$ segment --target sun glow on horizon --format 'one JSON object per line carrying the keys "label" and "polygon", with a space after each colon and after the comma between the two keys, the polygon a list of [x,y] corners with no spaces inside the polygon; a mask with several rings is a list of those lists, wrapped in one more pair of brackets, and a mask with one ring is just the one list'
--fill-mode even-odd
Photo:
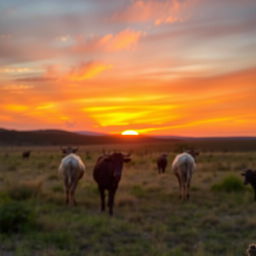
{"label": "sun glow on horizon", "polygon": [[133,130],[126,130],[122,132],[121,135],[127,135],[136,136],[140,134],[136,131],[134,130]]}

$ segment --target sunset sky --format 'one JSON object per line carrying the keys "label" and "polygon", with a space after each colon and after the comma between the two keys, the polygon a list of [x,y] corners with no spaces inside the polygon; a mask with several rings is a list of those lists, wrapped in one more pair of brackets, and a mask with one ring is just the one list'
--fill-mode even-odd
{"label": "sunset sky", "polygon": [[42,0],[0,0],[0,127],[21,130],[44,129],[60,129],[74,131],[84,130],[105,133],[119,133],[128,129],[135,130],[142,134],[157,135],[202,136],[256,136],[256,0],[250,0]]}

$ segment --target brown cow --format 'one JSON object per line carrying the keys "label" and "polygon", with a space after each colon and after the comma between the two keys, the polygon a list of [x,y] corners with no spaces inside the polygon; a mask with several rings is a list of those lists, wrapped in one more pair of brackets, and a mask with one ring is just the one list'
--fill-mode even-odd
{"label": "brown cow", "polygon": [[117,153],[112,153],[112,154],[100,156],[97,161],[93,171],[93,175],[94,179],[98,185],[99,193],[100,191],[101,203],[101,211],[105,211],[105,192],[107,189],[108,193],[108,200],[109,214],[113,216],[113,211],[114,199],[117,188],[121,178],[123,166],[124,161],[125,162],[129,162],[131,159],[129,154]]}
{"label": "brown cow", "polygon": [[168,154],[166,153],[164,153],[160,155],[157,159],[157,166],[159,175],[161,173],[165,173],[166,168],[168,163],[167,156],[168,158]]}
{"label": "brown cow", "polygon": [[22,158],[24,159],[28,159],[30,157],[31,151],[27,150],[29,151],[26,151],[22,152]]}

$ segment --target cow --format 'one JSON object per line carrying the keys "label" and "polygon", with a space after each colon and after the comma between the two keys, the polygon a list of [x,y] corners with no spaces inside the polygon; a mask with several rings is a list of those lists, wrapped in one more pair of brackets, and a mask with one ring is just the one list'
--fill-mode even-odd
{"label": "cow", "polygon": [[66,152],[66,156],[61,160],[58,171],[63,177],[64,179],[64,184],[66,196],[66,204],[69,205],[70,203],[74,205],[78,205],[75,198],[75,194],[76,188],[80,179],[83,177],[85,170],[85,166],[81,158],[76,154],[75,153],[79,149],[75,148],[69,147],[67,148],[62,150],[62,152]]}
{"label": "cow", "polygon": [[192,175],[196,168],[195,159],[195,158],[199,153],[192,150],[188,151],[190,152],[184,152],[176,156],[172,164],[172,169],[178,180],[180,191],[180,199],[189,199],[190,195],[189,192]]}
{"label": "cow", "polygon": [[113,210],[115,195],[122,175],[123,163],[131,161],[130,154],[126,154],[120,153],[114,152],[116,153],[107,154],[103,155],[98,158],[95,166],[93,171],[93,175],[94,179],[98,185],[101,201],[101,212],[105,211],[105,191],[108,191],[108,201],[109,215],[112,216],[113,214]]}
{"label": "cow", "polygon": [[245,185],[250,184],[252,187],[254,191],[254,199],[256,202],[256,170],[247,169],[243,171],[241,175],[244,176],[244,183]]}
{"label": "cow", "polygon": [[26,151],[22,152],[22,158],[25,159],[29,159],[31,152],[32,151],[27,150],[29,151]]}
{"label": "cow", "polygon": [[168,163],[167,156],[168,158],[168,154],[166,153],[164,153],[160,155],[157,159],[157,166],[159,175],[161,173],[165,173],[166,168]]}

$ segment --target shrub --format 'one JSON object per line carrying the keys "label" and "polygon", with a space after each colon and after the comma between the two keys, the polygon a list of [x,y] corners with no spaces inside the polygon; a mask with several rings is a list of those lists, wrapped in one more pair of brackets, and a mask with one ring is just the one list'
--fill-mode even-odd
{"label": "shrub", "polygon": [[10,198],[16,200],[26,200],[36,196],[41,188],[41,185],[39,184],[17,184],[19,185],[11,186],[7,191],[7,192]]}
{"label": "shrub", "polygon": [[20,202],[11,201],[7,201],[7,202],[2,203],[0,207],[0,232],[5,233],[19,232],[24,231],[33,224],[34,220],[34,214],[32,210],[22,203]]}
{"label": "shrub", "polygon": [[232,175],[228,175],[230,176],[225,177],[221,182],[217,183],[212,186],[212,190],[216,191],[233,192],[237,192],[244,191],[245,189],[245,188],[241,179],[240,179],[236,176]]}

